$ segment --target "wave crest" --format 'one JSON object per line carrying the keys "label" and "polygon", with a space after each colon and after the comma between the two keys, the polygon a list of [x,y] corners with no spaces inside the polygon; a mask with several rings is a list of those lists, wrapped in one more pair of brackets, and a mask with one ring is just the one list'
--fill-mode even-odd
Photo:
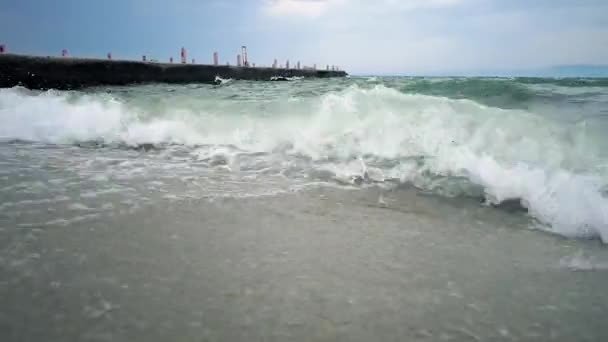
{"label": "wave crest", "polygon": [[352,86],[343,91],[310,98],[285,100],[271,105],[252,102],[239,103],[248,114],[211,111],[203,107],[199,110],[177,106],[163,112],[156,112],[99,95],[73,96],[59,92],[32,93],[17,89],[0,89],[0,138],[5,139],[19,139],[52,143],[71,143],[85,141],[98,141],[131,145],[148,144],[180,144],[196,146],[232,146],[235,150],[263,154],[267,164],[279,164],[303,157],[311,173],[327,170],[337,175],[347,176],[358,172],[378,182],[394,180],[413,184],[421,188],[450,195],[469,195],[481,191],[489,203],[498,204],[518,199],[532,216],[550,226],[551,231],[567,236],[598,237],[608,242],[608,201],[601,191],[607,183],[601,151],[593,141],[602,138],[590,136],[585,127],[556,122],[523,110],[507,110],[484,106],[469,100],[454,100],[440,97],[404,94],[396,90],[378,85],[369,89]]}

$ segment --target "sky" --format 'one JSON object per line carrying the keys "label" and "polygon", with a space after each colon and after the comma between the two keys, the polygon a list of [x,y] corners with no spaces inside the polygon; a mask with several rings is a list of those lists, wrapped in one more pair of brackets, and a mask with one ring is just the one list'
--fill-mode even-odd
{"label": "sky", "polygon": [[293,64],[299,60],[305,65],[337,65],[353,74],[432,74],[497,70],[516,70],[542,68],[557,65],[608,64],[608,0],[48,0],[0,0],[0,44],[5,44],[10,52],[43,55],[58,55],[64,47],[72,56],[103,57],[110,51],[115,58],[138,59],[143,55],[160,60],[178,59],[181,46],[188,48],[189,59],[196,58],[197,62],[211,62],[213,51],[219,51],[221,61],[234,64],[241,45],[248,45],[250,62],[269,66],[276,57],[282,65],[288,58]]}

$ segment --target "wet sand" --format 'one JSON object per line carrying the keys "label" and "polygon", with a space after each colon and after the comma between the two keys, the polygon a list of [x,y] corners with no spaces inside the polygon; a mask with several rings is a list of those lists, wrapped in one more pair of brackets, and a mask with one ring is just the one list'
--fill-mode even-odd
{"label": "wet sand", "polygon": [[0,332],[4,341],[450,341],[600,341],[608,339],[605,317],[608,312],[607,271],[608,254],[598,241],[570,240],[531,229],[529,217],[481,206],[475,200],[455,200],[424,195],[411,189],[350,191],[325,188],[266,197],[160,201],[136,211],[107,218],[64,225],[19,228],[4,226],[0,232]]}

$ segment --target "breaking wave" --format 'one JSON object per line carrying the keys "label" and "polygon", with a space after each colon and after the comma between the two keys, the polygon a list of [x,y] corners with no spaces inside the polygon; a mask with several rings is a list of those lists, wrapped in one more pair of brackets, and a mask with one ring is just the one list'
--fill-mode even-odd
{"label": "breaking wave", "polygon": [[56,144],[69,144],[91,141],[129,145],[152,144],[176,144],[209,149],[222,147],[223,154],[238,150],[265,155],[265,166],[295,164],[308,169],[309,175],[331,173],[336,179],[358,176],[359,181],[408,183],[425,190],[448,196],[483,196],[488,204],[498,204],[516,200],[551,231],[570,237],[598,237],[608,243],[608,200],[606,196],[606,157],[603,153],[603,137],[592,135],[585,124],[564,124],[525,110],[508,110],[485,106],[476,102],[433,96],[408,94],[380,85],[365,89],[355,85],[344,90],[308,98],[292,98],[272,104],[253,101],[238,103],[246,109],[236,114],[229,105],[223,112],[217,108],[182,106],[152,108],[127,103],[123,100],[98,94],[78,95],[53,91],[37,93],[17,88],[0,90],[0,139],[6,141],[15,139]]}

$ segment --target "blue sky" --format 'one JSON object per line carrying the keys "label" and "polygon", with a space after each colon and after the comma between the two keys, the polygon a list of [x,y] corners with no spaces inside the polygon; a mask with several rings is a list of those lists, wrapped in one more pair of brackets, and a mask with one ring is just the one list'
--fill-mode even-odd
{"label": "blue sky", "polygon": [[47,55],[57,55],[64,47],[77,56],[104,56],[110,50],[116,58],[139,58],[143,54],[162,60],[179,56],[179,50],[183,45],[197,61],[211,61],[212,51],[219,51],[222,62],[228,60],[234,65],[240,45],[247,44],[251,62],[268,65],[277,57],[282,64],[288,57],[293,63],[298,60],[308,65],[336,64],[355,74],[404,74],[437,73],[454,71],[531,69],[564,64],[608,64],[608,0],[185,0],[0,0],[0,40],[13,52]]}

